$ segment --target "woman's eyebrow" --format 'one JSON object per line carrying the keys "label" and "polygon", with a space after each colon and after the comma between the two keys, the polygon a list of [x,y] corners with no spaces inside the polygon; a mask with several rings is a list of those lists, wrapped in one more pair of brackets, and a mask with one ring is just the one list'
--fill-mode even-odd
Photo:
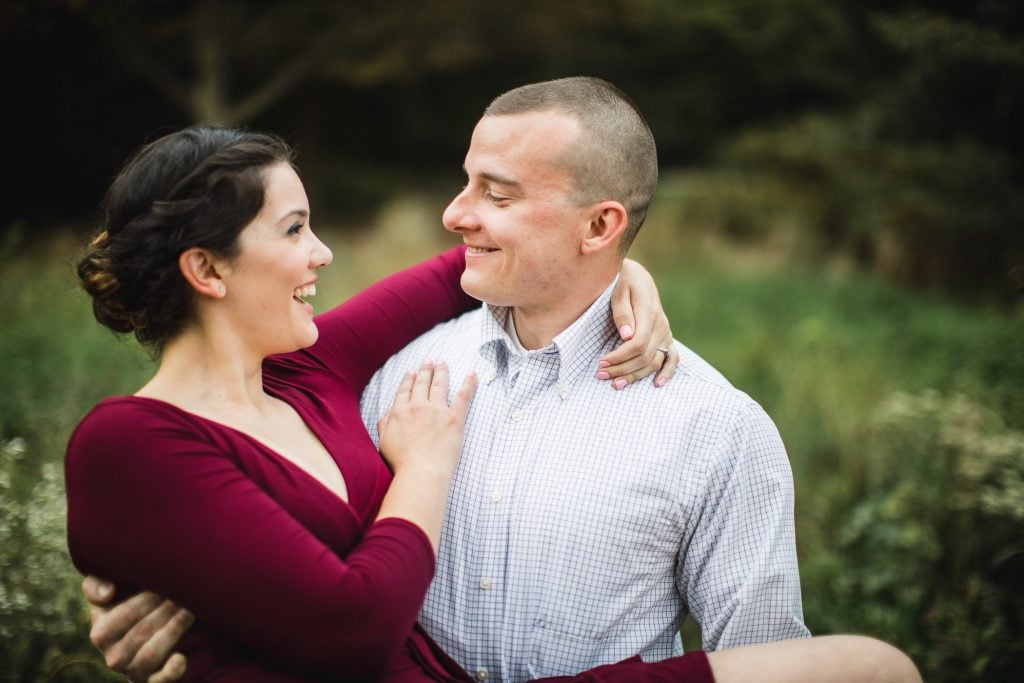
{"label": "woman's eyebrow", "polygon": [[296,208],[289,211],[285,213],[279,218],[277,222],[282,222],[292,216],[297,216],[300,218],[307,219],[309,215],[309,211],[305,209]]}

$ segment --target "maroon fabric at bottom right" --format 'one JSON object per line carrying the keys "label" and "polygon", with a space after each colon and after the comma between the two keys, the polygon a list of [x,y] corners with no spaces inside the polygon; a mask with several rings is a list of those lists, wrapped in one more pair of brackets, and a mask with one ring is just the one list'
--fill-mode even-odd
{"label": "maroon fabric at bottom right", "polygon": [[600,666],[577,675],[538,679],[544,683],[715,683],[706,652],[702,651],[694,651],[684,655],[655,662],[645,662],[638,656],[612,664]]}

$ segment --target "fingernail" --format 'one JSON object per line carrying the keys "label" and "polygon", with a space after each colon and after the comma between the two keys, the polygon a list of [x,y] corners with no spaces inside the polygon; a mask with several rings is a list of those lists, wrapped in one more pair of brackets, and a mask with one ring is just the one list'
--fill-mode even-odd
{"label": "fingernail", "polygon": [[619,328],[619,334],[622,339],[630,339],[633,335],[633,329],[631,325],[625,324]]}
{"label": "fingernail", "polygon": [[97,585],[96,589],[99,597],[104,599],[108,597],[112,594],[113,590],[113,586],[111,583],[104,581],[100,581]]}
{"label": "fingernail", "polygon": [[609,362],[604,360],[600,360],[602,361],[599,361],[599,367],[601,368],[605,368],[610,366]]}
{"label": "fingernail", "polygon": [[603,371],[599,371],[596,376],[600,380],[606,380],[610,379],[610,374],[607,372]]}
{"label": "fingernail", "polygon": [[617,378],[613,383],[614,389],[619,390],[623,388],[627,385],[627,380],[623,378]]}
{"label": "fingernail", "polygon": [[655,386],[659,388],[665,385],[666,381],[667,381],[666,378],[661,377],[663,378],[657,378],[655,381]]}

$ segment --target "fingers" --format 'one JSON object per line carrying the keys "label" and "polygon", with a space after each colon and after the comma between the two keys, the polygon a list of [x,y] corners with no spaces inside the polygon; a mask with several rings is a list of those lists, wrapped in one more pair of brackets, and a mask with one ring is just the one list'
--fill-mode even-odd
{"label": "fingers", "polygon": [[113,597],[115,592],[113,584],[92,575],[84,577],[81,589],[84,596],[91,605],[98,606],[106,605]]}
{"label": "fingers", "polygon": [[[405,374],[397,392],[393,408],[402,403],[407,403],[415,399],[426,400],[444,405],[449,405],[448,398],[450,371],[446,361],[425,361],[418,371],[411,371]],[[452,400],[450,407],[464,420],[469,405],[476,389],[477,379],[475,372],[470,371]],[[390,413],[380,418],[378,422],[378,434],[383,434],[387,427]]]}
{"label": "fingers", "polygon": [[[144,592],[135,595],[119,604],[110,608],[90,606],[91,618],[90,641],[108,657],[107,665],[116,670],[128,664],[134,656],[134,651],[122,662],[116,655],[112,665],[109,650],[113,647],[134,627],[161,604],[162,598],[150,592]],[[117,655],[125,655],[118,650]]]}
{"label": "fingers", "polygon": [[[127,674],[136,680],[143,680],[160,668],[173,646],[191,624],[192,616],[186,612],[183,616],[177,606],[150,592],[142,592],[110,609],[92,606],[92,626],[90,638],[94,645],[103,652],[107,666],[113,670]],[[148,643],[157,633],[163,636],[154,644]],[[163,646],[161,642],[171,639],[169,646]],[[144,657],[139,659],[140,651]]]}
{"label": "fingers", "polygon": [[432,361],[425,361],[416,374],[415,380],[412,389],[410,400],[414,401],[419,400],[425,401],[429,399],[429,395],[432,377],[434,372],[434,367]]}
{"label": "fingers", "polygon": [[434,365],[432,376],[430,380],[429,392],[428,396],[430,400],[447,405],[449,380],[449,372],[447,364],[442,361]]}
{"label": "fingers", "polygon": [[173,683],[180,680],[184,675],[186,667],[186,657],[180,653],[174,653],[159,672],[149,677],[146,683]]}
{"label": "fingers", "polygon": [[633,370],[647,362],[653,362],[657,344],[636,335],[629,341],[621,344],[600,359],[599,367],[604,368],[611,378],[617,377]]}
{"label": "fingers", "polygon": [[393,405],[414,400],[427,400],[447,404],[449,381],[449,370],[447,364],[443,361],[436,362],[427,360],[422,364],[418,371],[411,371],[405,375],[400,385]]}
{"label": "fingers", "polygon": [[185,665],[184,655],[172,652],[195,619],[191,613],[168,601],[160,608],[173,616],[158,628],[139,650],[126,672],[132,680],[158,681],[176,681],[184,675]]}
{"label": "fingers", "polygon": [[[656,286],[646,270],[627,259],[623,264],[622,277],[612,296],[612,315],[623,343],[600,359],[597,375],[598,379],[611,381],[613,389],[620,389],[637,380],[653,374],[655,386],[663,386],[674,373],[679,363],[678,354],[675,350],[669,322],[661,306]],[[623,325],[628,325],[630,335],[623,334]]]}
{"label": "fingers", "polygon": [[672,343],[667,343],[663,348],[668,350],[666,356],[665,361],[656,375],[654,381],[655,386],[659,387],[663,386],[674,374],[679,365],[680,359],[679,354]]}
{"label": "fingers", "polygon": [[639,332],[634,339],[621,345],[600,359],[597,378],[601,380],[611,380],[613,389],[621,389],[633,382],[655,373],[654,384],[659,387],[663,386],[673,375],[679,364],[679,356],[670,337],[659,345],[650,338],[644,343],[640,341],[641,334]]}
{"label": "fingers", "polygon": [[613,292],[611,300],[612,317],[619,334],[623,341],[628,341],[633,338],[636,327],[630,288],[625,286],[617,286]]}
{"label": "fingers", "polygon": [[404,376],[400,384],[393,402],[393,405],[397,405],[400,403],[404,403],[410,400],[414,384],[417,376],[415,372],[409,370]]}
{"label": "fingers", "polygon": [[458,417],[460,421],[464,423],[471,401],[476,389],[477,383],[477,378],[476,373],[471,371],[466,377],[452,400],[451,407]]}

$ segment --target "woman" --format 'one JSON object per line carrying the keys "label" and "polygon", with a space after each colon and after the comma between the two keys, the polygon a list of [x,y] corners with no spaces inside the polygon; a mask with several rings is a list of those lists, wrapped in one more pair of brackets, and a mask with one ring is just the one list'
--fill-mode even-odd
{"label": "woman", "polygon": [[[302,680],[470,681],[414,622],[431,576],[447,488],[457,463],[462,425],[475,380],[467,378],[448,405],[447,369],[428,364],[406,378],[382,431],[381,450],[394,472],[385,469],[359,419],[359,391],[383,360],[432,325],[474,305],[458,288],[462,252],[455,250],[386,280],[315,320],[305,298],[315,294],[316,271],[330,262],[332,253],[309,230],[309,206],[286,145],[272,136],[195,126],[144,147],[128,164],[108,194],[106,225],[81,262],[79,272],[98,320],[120,332],[130,332],[161,354],[158,372],[134,396],[108,398],[83,419],[68,445],[69,546],[78,569],[110,578],[124,589],[149,588],[187,605],[199,618],[179,647],[189,658],[189,680],[297,681]],[[651,666],[632,661],[595,670],[580,680],[712,680],[707,657],[699,652]],[[729,669],[736,656],[719,661],[725,680],[755,669]]]}

